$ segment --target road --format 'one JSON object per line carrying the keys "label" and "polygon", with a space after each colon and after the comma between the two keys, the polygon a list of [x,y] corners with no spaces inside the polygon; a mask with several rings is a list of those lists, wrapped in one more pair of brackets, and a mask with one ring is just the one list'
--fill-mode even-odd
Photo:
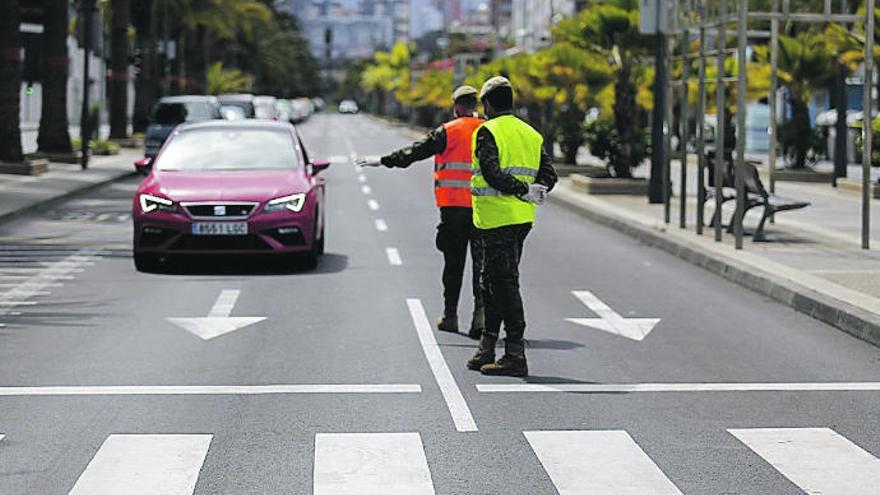
{"label": "road", "polygon": [[[0,450],[0,494],[190,494],[558,494],[880,494],[880,350],[553,204],[543,206],[528,241],[521,275],[528,322],[529,379],[485,377],[464,367],[476,344],[464,335],[438,333],[431,328],[440,311],[440,256],[433,246],[438,213],[433,205],[431,167],[426,161],[407,170],[355,169],[351,156],[378,155],[408,141],[399,130],[363,116],[318,115],[300,129],[312,157],[329,157],[327,254],[315,272],[285,272],[264,261],[209,260],[166,274],[138,274],[130,260],[130,207],[138,179],[123,181],[0,226]],[[250,324],[213,338],[203,339],[168,319],[209,316],[255,317]],[[463,320],[472,307],[464,296]]]}

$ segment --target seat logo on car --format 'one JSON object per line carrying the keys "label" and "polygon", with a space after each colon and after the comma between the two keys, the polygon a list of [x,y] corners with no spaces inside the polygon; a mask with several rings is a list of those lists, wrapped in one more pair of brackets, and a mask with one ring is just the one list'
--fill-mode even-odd
{"label": "seat logo on car", "polygon": [[224,205],[218,205],[214,206],[214,216],[226,216],[226,206]]}

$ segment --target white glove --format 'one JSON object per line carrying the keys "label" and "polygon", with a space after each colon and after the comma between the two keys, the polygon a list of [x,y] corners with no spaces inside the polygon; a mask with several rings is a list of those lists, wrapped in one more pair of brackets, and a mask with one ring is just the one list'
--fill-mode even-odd
{"label": "white glove", "polygon": [[378,167],[382,165],[378,158],[369,157],[371,158],[359,158],[355,160],[355,165],[363,167]]}
{"label": "white glove", "polygon": [[533,203],[537,205],[542,205],[545,203],[548,193],[548,187],[541,184],[536,184],[532,183],[534,184],[529,184],[529,190],[527,194],[523,195],[520,199],[527,202]]}

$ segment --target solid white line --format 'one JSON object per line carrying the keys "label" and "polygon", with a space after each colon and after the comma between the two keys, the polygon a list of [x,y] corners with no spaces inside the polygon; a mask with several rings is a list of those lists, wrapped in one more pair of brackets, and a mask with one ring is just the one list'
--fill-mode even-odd
{"label": "solid white line", "polygon": [[417,332],[420,343],[429,365],[450,412],[457,430],[461,432],[477,431],[477,427],[470,410],[460,390],[451,373],[433,334],[432,330],[423,306],[419,299],[406,299],[409,311]]}
{"label": "solid white line", "polygon": [[230,316],[240,293],[240,290],[223,290],[218,297],[208,315],[209,318],[225,318]]}
{"label": "solid white line", "polygon": [[536,431],[523,432],[560,495],[682,495],[678,489],[625,431]]}
{"label": "solid white line", "polygon": [[374,200],[375,199],[370,199],[368,202],[368,206],[371,210],[376,211],[380,209],[380,205],[379,205],[378,201]]}
{"label": "solid white line", "polygon": [[396,266],[402,265],[402,260],[399,253],[398,249],[393,247],[388,247],[390,248],[386,248],[386,253],[390,264]]}
{"label": "solid white line", "polygon": [[387,495],[434,495],[434,489],[421,438],[419,433],[356,433],[326,434],[318,433],[315,440],[314,479],[313,495],[362,495],[366,494]]}
{"label": "solid white line", "polygon": [[772,391],[880,391],[880,382],[830,382],[802,383],[793,382],[789,383],[642,383],[620,384],[575,384],[569,383],[549,384],[476,384],[477,391],[492,393],[539,393],[544,392],[609,393],[658,392],[749,392]]}
{"label": "solid white line", "polygon": [[0,300],[0,306],[6,307],[27,306],[32,306],[37,305],[37,302],[31,301],[4,301]]}
{"label": "solid white line", "polygon": [[185,495],[193,493],[212,438],[210,434],[151,435],[141,434],[114,434],[107,438],[82,474],[69,495],[146,495],[150,494]]}
{"label": "solid white line", "polygon": [[806,493],[829,495],[876,494],[880,488],[880,460],[829,428],[768,428],[764,429],[728,429],[731,433]]}
{"label": "solid white line", "polygon": [[371,194],[371,190],[370,186],[366,185],[363,185],[361,188],[363,194],[367,195]]}
{"label": "solid white line", "polygon": [[417,384],[279,384],[275,385],[198,385],[170,386],[166,385],[156,386],[44,386],[22,387],[0,387],[0,396],[78,396],[101,395],[277,395],[300,394],[372,394],[395,393],[421,393],[421,386]]}
{"label": "solid white line", "polygon": [[387,231],[388,227],[386,223],[383,219],[377,219],[375,222],[375,227],[378,231],[383,232]]}

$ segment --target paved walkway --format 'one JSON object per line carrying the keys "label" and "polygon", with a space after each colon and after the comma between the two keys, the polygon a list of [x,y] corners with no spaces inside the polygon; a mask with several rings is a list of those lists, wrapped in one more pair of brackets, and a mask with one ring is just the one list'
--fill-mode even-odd
{"label": "paved walkway", "polygon": [[6,174],[0,174],[0,223],[32,208],[45,205],[68,197],[79,192],[111,182],[134,173],[132,162],[142,156],[142,150],[123,148],[118,155],[92,157],[88,171],[82,171],[79,164],[50,163],[49,172],[39,176],[25,176]]}

